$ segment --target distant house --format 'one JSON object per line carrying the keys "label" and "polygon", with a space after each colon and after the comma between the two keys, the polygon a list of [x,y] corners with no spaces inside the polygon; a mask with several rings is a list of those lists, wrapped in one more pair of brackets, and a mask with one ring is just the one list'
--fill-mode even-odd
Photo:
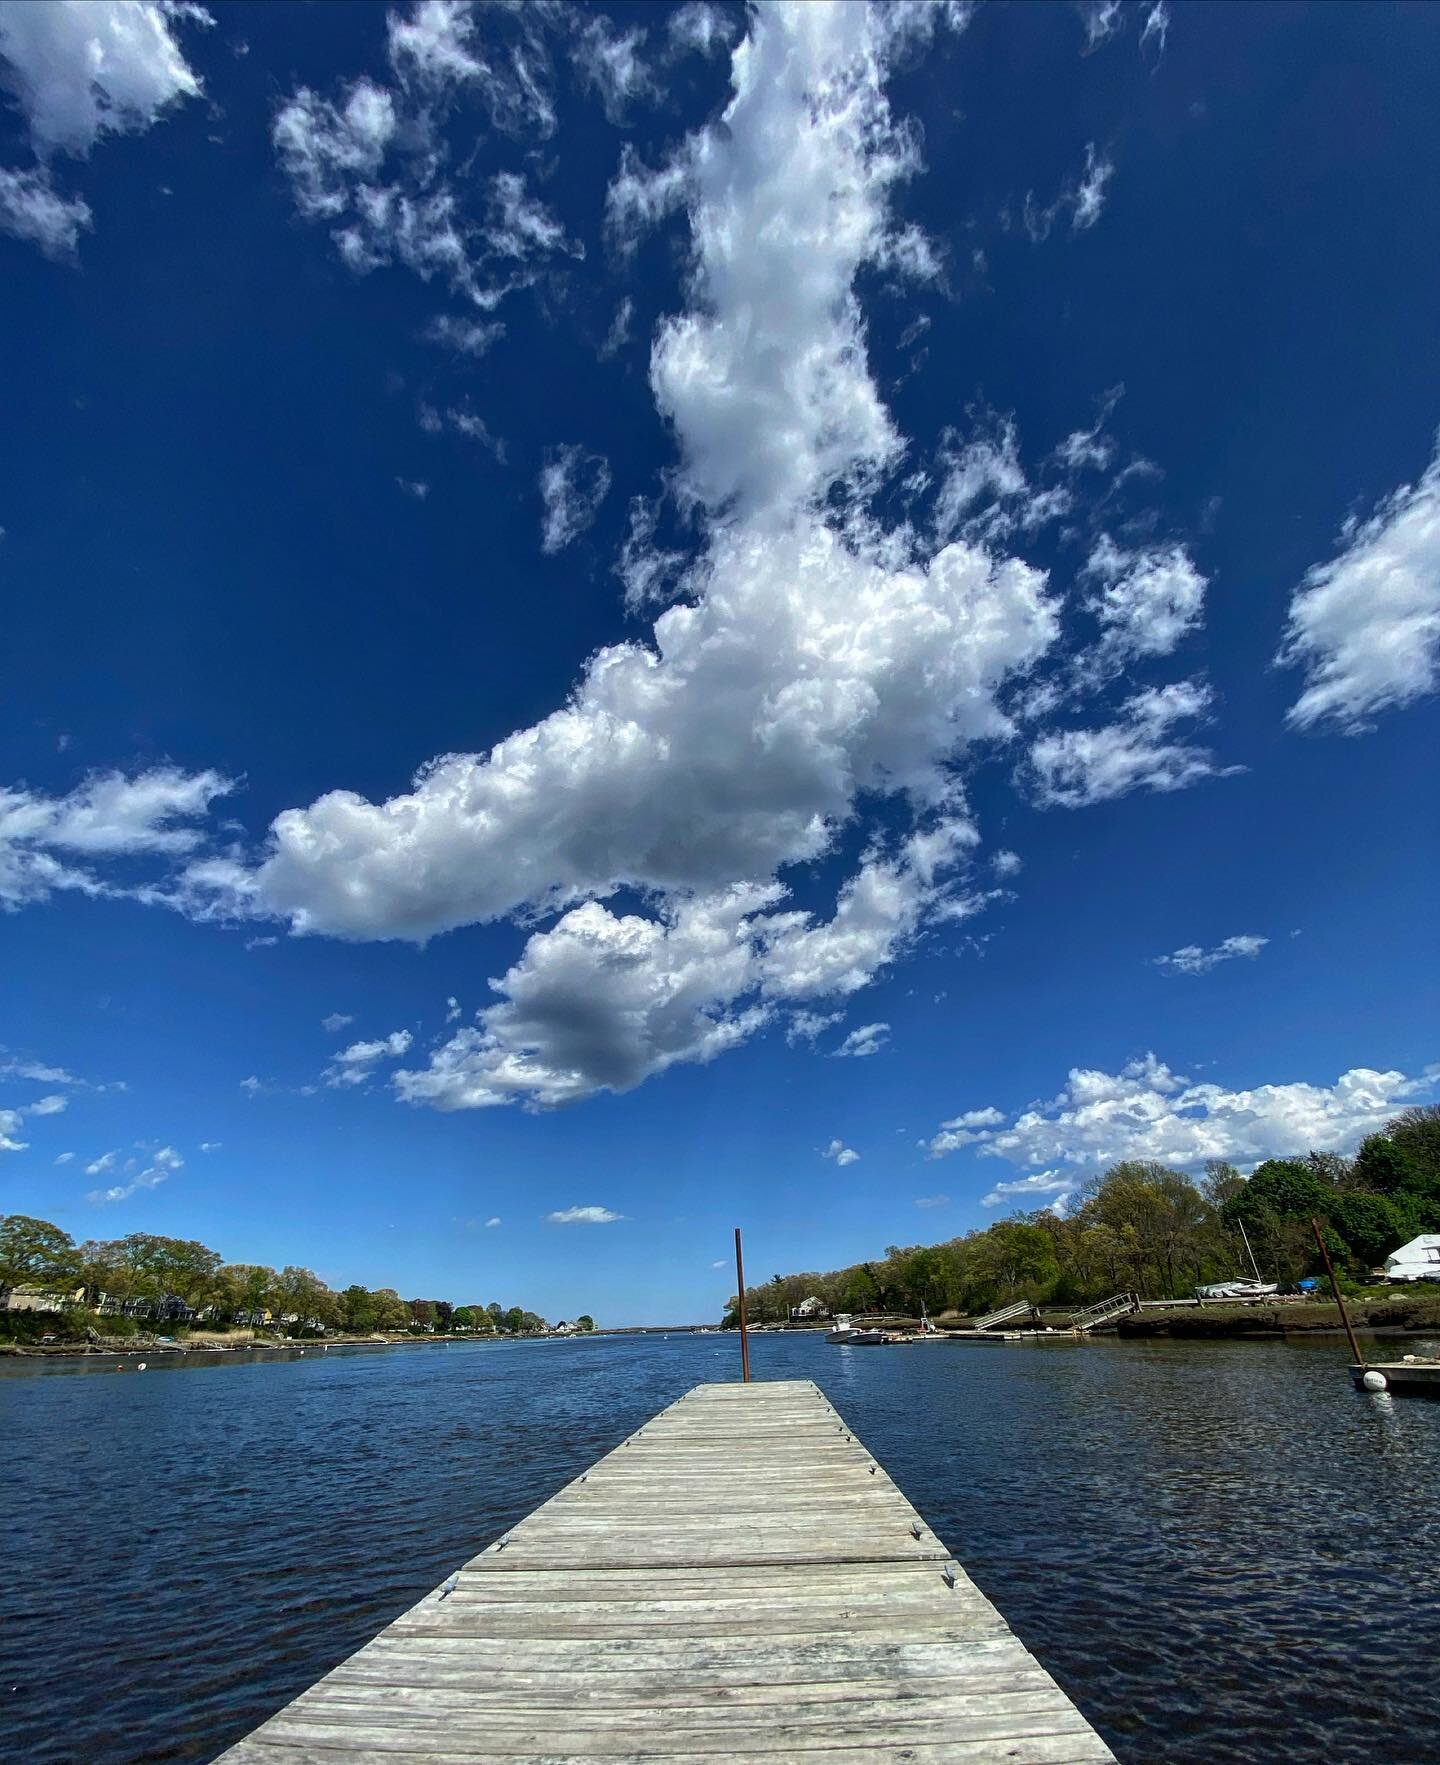
{"label": "distant house", "polygon": [[790,1318],[795,1321],[829,1317],[829,1310],[818,1296],[810,1296],[791,1308],[789,1312]]}
{"label": "distant house", "polygon": [[156,1302],[148,1297],[122,1298],[101,1291],[96,1297],[94,1308],[101,1316],[121,1316],[133,1319],[148,1319],[156,1313]]}
{"label": "distant house", "polygon": [[58,1313],[70,1307],[82,1304],[86,1293],[83,1286],[68,1291],[24,1284],[4,1290],[3,1309],[13,1312]]}

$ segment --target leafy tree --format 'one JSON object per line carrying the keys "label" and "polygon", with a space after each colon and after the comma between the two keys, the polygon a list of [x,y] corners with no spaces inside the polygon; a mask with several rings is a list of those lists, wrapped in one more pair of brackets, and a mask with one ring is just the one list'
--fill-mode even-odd
{"label": "leafy tree", "polygon": [[407,1304],[411,1326],[423,1329],[433,1328],[435,1321],[435,1311],[433,1302],[421,1299],[411,1299]]}
{"label": "leafy tree", "polygon": [[261,1311],[272,1308],[277,1299],[278,1276],[274,1270],[264,1265],[236,1264],[221,1266],[217,1279],[220,1289],[230,1310]]}
{"label": "leafy tree", "polygon": [[20,1285],[54,1286],[78,1281],[81,1259],[70,1236],[51,1223],[21,1214],[0,1216],[0,1288],[7,1289]]}
{"label": "leafy tree", "polygon": [[301,1325],[313,1319],[323,1325],[333,1325],[339,1322],[342,1313],[340,1299],[312,1270],[291,1264],[282,1270],[276,1282],[276,1300],[282,1317],[293,1316]]}
{"label": "leafy tree", "polygon": [[357,1283],[346,1288],[340,1295],[341,1319],[345,1328],[354,1331],[370,1331],[377,1327],[379,1311],[374,1295]]}
{"label": "leafy tree", "polygon": [[839,1305],[835,1309],[850,1313],[861,1313],[871,1310],[878,1303],[879,1289],[875,1276],[869,1266],[863,1264],[846,1271],[842,1278]]}
{"label": "leafy tree", "polygon": [[1330,1198],[1326,1190],[1304,1162],[1297,1160],[1269,1160],[1258,1166],[1243,1192],[1226,1205],[1225,1213],[1228,1220],[1239,1219],[1248,1225],[1251,1218],[1260,1219],[1266,1210],[1282,1218],[1306,1216],[1324,1211]]}
{"label": "leafy tree", "polygon": [[437,1326],[441,1331],[448,1331],[454,1314],[454,1308],[450,1302],[442,1300],[431,1301]]}
{"label": "leafy tree", "polygon": [[375,1328],[389,1330],[404,1329],[411,1321],[409,1308],[394,1289],[382,1288],[371,1293],[371,1300],[375,1308]]}
{"label": "leafy tree", "polygon": [[1338,1195],[1332,1199],[1329,1210],[1330,1220],[1352,1252],[1369,1264],[1378,1263],[1409,1236],[1406,1218],[1400,1207],[1383,1195],[1351,1192]]}
{"label": "leafy tree", "polygon": [[593,1318],[588,1314],[581,1314],[575,1321],[576,1329],[586,1333],[593,1331],[595,1327]]}
{"label": "leafy tree", "polygon": [[469,1330],[474,1328],[475,1314],[469,1306],[461,1306],[454,1309],[451,1315],[450,1323],[453,1328],[460,1330]]}
{"label": "leafy tree", "polygon": [[1422,1173],[1406,1150],[1392,1138],[1384,1134],[1375,1134],[1367,1137],[1362,1143],[1354,1161],[1354,1171],[1357,1182],[1362,1188],[1383,1196],[1393,1196],[1416,1185]]}
{"label": "leafy tree", "polygon": [[505,1315],[504,1322],[505,1329],[511,1333],[517,1333],[525,1328],[525,1313],[519,1306],[511,1308]]}
{"label": "leafy tree", "polygon": [[1199,1186],[1201,1194],[1210,1206],[1218,1209],[1245,1189],[1245,1179],[1236,1167],[1228,1161],[1212,1159],[1206,1162],[1205,1175]]}
{"label": "leafy tree", "polygon": [[1409,1108],[1387,1125],[1387,1135],[1409,1160],[1427,1193],[1440,1186],[1440,1104]]}

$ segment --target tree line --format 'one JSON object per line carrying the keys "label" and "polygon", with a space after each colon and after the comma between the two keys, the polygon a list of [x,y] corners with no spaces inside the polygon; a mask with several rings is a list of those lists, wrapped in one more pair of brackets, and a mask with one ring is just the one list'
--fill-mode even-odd
{"label": "tree line", "polygon": [[[831,1271],[780,1275],[745,1290],[748,1318],[755,1323],[784,1321],[805,1298],[817,1296],[831,1312],[978,1315],[1019,1298],[1044,1306],[1077,1308],[1126,1289],[1151,1298],[1186,1297],[1196,1285],[1251,1274],[1241,1234],[1242,1225],[1264,1279],[1289,1285],[1322,1267],[1309,1220],[1319,1219],[1331,1257],[1346,1277],[1363,1276],[1401,1244],[1424,1232],[1440,1231],[1440,1106],[1409,1109],[1363,1141],[1354,1157],[1315,1151],[1304,1158],[1264,1161],[1247,1179],[1230,1162],[1210,1161],[1199,1179],[1156,1162],[1123,1161],[1092,1177],[1075,1192],[1064,1215],[1048,1210],[1018,1214],[939,1244],[888,1248],[882,1258]],[[724,1322],[738,1323],[737,1301],[731,1298]]]}
{"label": "tree line", "polygon": [[[458,1330],[483,1334],[520,1334],[547,1328],[546,1320],[533,1310],[496,1301],[456,1304],[446,1299],[402,1298],[394,1288],[367,1289],[357,1283],[337,1292],[311,1270],[293,1264],[278,1271],[265,1265],[224,1262],[220,1254],[202,1243],[143,1233],[112,1240],[89,1240],[77,1245],[68,1233],[48,1221],[15,1214],[0,1217],[0,1296],[19,1286],[74,1293],[83,1288],[82,1307],[151,1314],[166,1306],[183,1317],[188,1312],[217,1323],[257,1324],[265,1320],[293,1320],[303,1328],[356,1333],[411,1330],[420,1333]],[[575,1321],[581,1330],[593,1329],[593,1320],[584,1315]]]}

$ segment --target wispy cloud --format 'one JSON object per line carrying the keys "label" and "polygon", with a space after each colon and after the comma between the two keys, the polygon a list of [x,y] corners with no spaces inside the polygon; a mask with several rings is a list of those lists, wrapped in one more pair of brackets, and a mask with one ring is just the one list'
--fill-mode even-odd
{"label": "wispy cloud", "polygon": [[[147,1163],[141,1166],[141,1161],[133,1157],[126,1160],[124,1167],[129,1180],[104,1189],[91,1190],[85,1198],[94,1205],[109,1205],[126,1200],[139,1192],[156,1188],[184,1166],[184,1159],[172,1146],[162,1146],[151,1154]],[[112,1153],[85,1169],[92,1175],[112,1169],[116,1154]]]}
{"label": "wispy cloud", "polygon": [[1042,1171],[1019,1179],[999,1183],[981,1199],[981,1207],[992,1208],[1006,1201],[1038,1200],[1049,1197],[1054,1201],[1072,1192],[1078,1185],[1079,1179],[1073,1172],[1063,1174],[1056,1169]]}
{"label": "wispy cloud", "polygon": [[1167,955],[1152,958],[1153,965],[1168,971],[1193,975],[1203,973],[1226,961],[1238,958],[1254,958],[1269,942],[1268,937],[1253,935],[1234,935],[1207,949],[1198,945],[1184,946]]}
{"label": "wispy cloud", "polygon": [[570,1224],[601,1224],[619,1221],[625,1217],[620,1213],[598,1205],[574,1206],[563,1210],[553,1211],[545,1216],[548,1223],[563,1225]]}
{"label": "wispy cloud", "polygon": [[836,1137],[821,1152],[821,1156],[832,1161],[842,1168],[859,1161],[860,1154]]}
{"label": "wispy cloud", "polygon": [[861,1026],[850,1032],[833,1052],[833,1057],[840,1058],[850,1057],[863,1058],[876,1054],[889,1042],[890,1026],[887,1022],[876,1022]]}

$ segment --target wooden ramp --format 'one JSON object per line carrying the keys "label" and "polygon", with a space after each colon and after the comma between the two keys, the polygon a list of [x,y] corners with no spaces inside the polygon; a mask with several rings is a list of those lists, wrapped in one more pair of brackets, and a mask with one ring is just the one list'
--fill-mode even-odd
{"label": "wooden ramp", "polygon": [[579,1765],[587,1761],[815,1761],[815,1765],[1008,1760],[1050,1765],[1114,1757],[1063,1692],[1035,1661],[811,1381],[701,1385],[661,1413],[223,1757],[227,1765],[388,1765],[399,1759]]}

